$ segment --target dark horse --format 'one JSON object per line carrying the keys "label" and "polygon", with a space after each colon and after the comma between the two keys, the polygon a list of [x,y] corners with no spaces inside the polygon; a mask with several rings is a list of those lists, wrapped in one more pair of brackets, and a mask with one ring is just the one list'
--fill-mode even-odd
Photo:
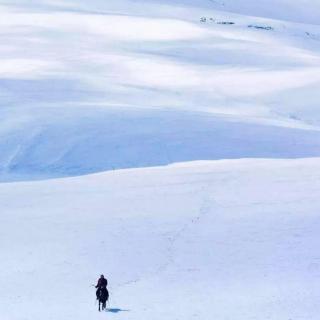
{"label": "dark horse", "polygon": [[99,302],[99,311],[104,310],[106,307],[106,302],[108,301],[109,297],[109,293],[107,289],[105,288],[99,288],[97,291],[97,298]]}

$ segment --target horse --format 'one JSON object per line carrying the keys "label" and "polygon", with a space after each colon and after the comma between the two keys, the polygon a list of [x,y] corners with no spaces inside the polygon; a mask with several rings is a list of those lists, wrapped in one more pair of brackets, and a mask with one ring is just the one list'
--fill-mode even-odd
{"label": "horse", "polygon": [[97,299],[99,302],[99,313],[102,309],[102,312],[106,307],[106,302],[108,301],[109,297],[109,293],[107,289],[105,288],[99,288],[97,291]]}

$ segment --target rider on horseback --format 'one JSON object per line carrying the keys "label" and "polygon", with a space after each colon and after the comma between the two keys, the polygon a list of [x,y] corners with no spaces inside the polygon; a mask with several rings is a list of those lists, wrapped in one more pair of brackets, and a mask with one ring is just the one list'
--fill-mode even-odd
{"label": "rider on horseback", "polygon": [[107,279],[103,276],[105,275],[101,275],[99,279],[98,280],[97,285],[94,287],[97,288],[96,294],[97,298],[98,300],[99,298],[99,296],[101,291],[105,291],[108,283]]}
{"label": "rider on horseback", "polygon": [[99,309],[97,310],[101,311],[101,304],[102,306],[102,310],[105,310],[106,306],[106,302],[107,302],[109,297],[109,293],[107,289],[107,285],[108,283],[107,278],[106,280],[102,274],[98,280],[97,284],[95,287],[97,288],[96,295],[97,299],[99,302]]}

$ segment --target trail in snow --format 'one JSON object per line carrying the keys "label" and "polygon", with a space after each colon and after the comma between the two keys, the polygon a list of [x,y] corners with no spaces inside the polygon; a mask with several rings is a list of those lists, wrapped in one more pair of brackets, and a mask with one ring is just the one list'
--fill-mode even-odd
{"label": "trail in snow", "polygon": [[[252,160],[193,163],[159,168],[126,170],[81,177],[29,183],[0,184],[1,204],[0,246],[2,254],[0,295],[2,299],[1,314],[3,320],[20,319],[23,309],[25,319],[42,319],[44,313],[48,319],[77,317],[78,320],[99,317],[93,304],[94,290],[90,285],[101,271],[107,275],[110,281],[111,307],[130,311],[119,313],[129,319],[152,318],[156,319],[171,318],[205,319],[220,318],[254,319],[263,314],[270,319],[286,318],[317,319],[319,298],[315,279],[319,277],[317,246],[319,221],[319,159],[281,160]],[[18,283],[24,298],[16,299],[16,288]],[[75,302],[71,297],[76,287],[78,298]]]}

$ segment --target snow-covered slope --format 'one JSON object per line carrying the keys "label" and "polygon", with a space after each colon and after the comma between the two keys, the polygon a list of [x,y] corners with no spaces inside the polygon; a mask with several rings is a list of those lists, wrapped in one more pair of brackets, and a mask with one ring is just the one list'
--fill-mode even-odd
{"label": "snow-covered slope", "polygon": [[[158,168],[117,171],[96,175],[38,182],[0,184],[1,205],[0,243],[1,257],[0,274],[1,320],[102,319],[194,319],[198,320],[227,319],[249,320],[258,319],[278,320],[283,319],[317,320],[320,312],[318,282],[320,271],[318,248],[319,239],[320,181],[320,160],[239,160],[195,163]],[[101,272],[107,273],[110,283],[110,306],[116,314],[98,314],[94,300],[94,288],[90,286]]]}
{"label": "snow-covered slope", "polygon": [[277,19],[310,24],[320,24],[320,2],[316,0],[304,0],[302,1],[294,0],[227,0],[208,0],[213,3],[214,8],[252,16],[258,16]]}
{"label": "snow-covered slope", "polygon": [[295,158],[320,156],[320,131],[246,122],[234,117],[215,116],[194,112],[150,110],[136,110],[128,108],[95,108],[80,110],[70,107],[66,110],[50,108],[44,110],[32,108],[23,118],[20,114],[9,112],[0,112],[7,119],[0,131],[0,145],[2,146],[0,156],[1,181],[33,179],[84,174],[122,168],[152,166],[185,161],[251,157],[258,158]]}
{"label": "snow-covered slope", "polygon": [[[263,0],[259,1],[125,0],[0,0],[0,254],[0,320],[92,320],[102,318],[168,320],[318,320],[320,311],[317,281],[320,275],[318,248],[319,237],[320,137],[320,34],[318,1]],[[111,296],[109,314],[99,314],[94,304],[95,290],[91,285],[102,272],[109,278]]]}
{"label": "snow-covered slope", "polygon": [[[319,129],[320,30],[318,26],[253,17],[258,7],[263,11],[267,3],[259,1],[254,5],[226,1],[224,7],[236,9],[251,16],[227,13],[218,3],[185,1],[79,1],[63,1],[1,1],[1,7],[0,82],[1,125],[0,132],[0,180],[5,180],[76,175],[116,168],[150,166],[180,161],[249,157],[300,157],[319,156]],[[267,4],[275,12],[282,12],[283,1]],[[295,2],[293,10],[305,7]],[[200,23],[200,17],[206,17],[206,23]]]}

